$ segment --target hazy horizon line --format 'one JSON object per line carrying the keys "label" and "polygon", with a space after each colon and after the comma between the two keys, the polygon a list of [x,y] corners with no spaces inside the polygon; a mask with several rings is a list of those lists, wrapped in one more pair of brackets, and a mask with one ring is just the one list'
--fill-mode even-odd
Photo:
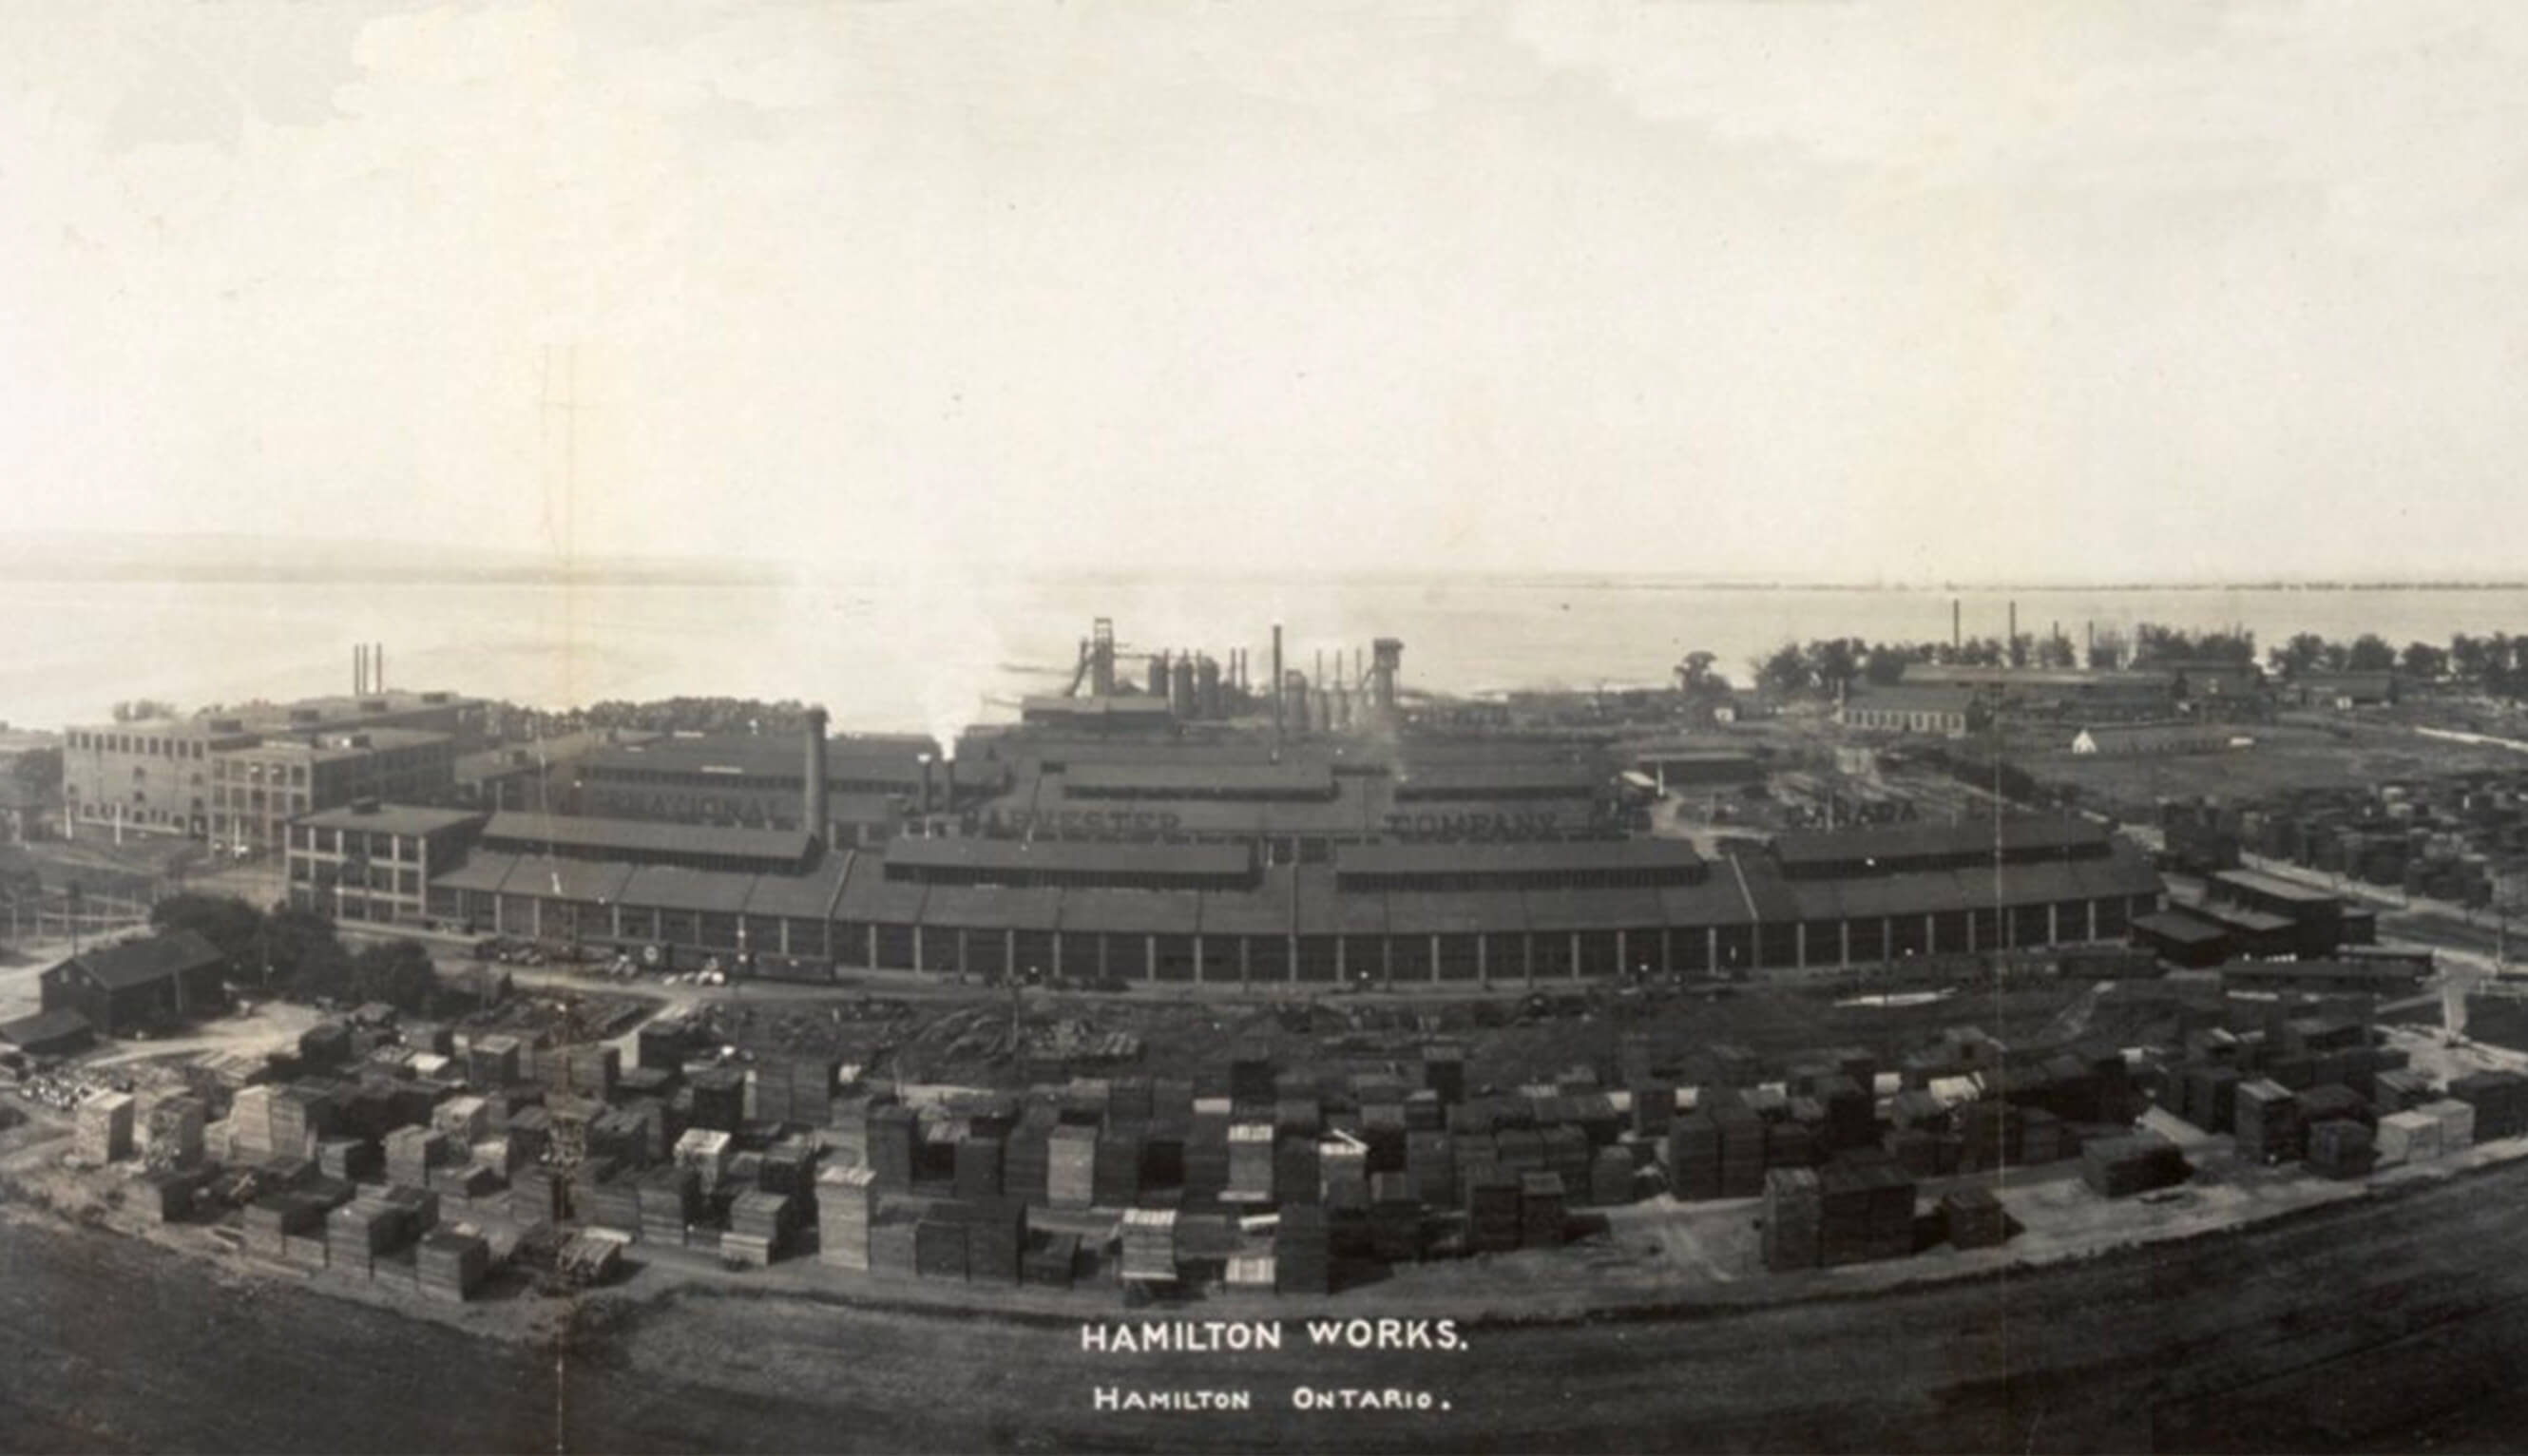
{"label": "hazy horizon line", "polygon": [[[0,530],[0,551],[42,546],[43,559],[12,562],[17,579],[40,581],[142,580],[295,584],[384,580],[408,584],[524,585],[616,580],[621,585],[796,585],[820,575],[859,573],[881,581],[922,569],[900,559],[819,561],[773,556],[700,557],[687,553],[621,551],[573,552],[448,543],[224,532]],[[999,578],[1135,584],[1193,580],[1364,584],[1474,581],[1534,587],[1898,593],[2528,591],[2528,578],[2395,573],[2360,574],[2314,571],[2232,579],[2199,576],[1979,577],[1969,575],[1865,578],[1754,568],[1732,572],[1491,566],[1298,566],[1287,569],[1221,563],[1180,568],[1053,565],[975,560],[974,569]],[[73,546],[106,552],[84,558],[61,553]]]}

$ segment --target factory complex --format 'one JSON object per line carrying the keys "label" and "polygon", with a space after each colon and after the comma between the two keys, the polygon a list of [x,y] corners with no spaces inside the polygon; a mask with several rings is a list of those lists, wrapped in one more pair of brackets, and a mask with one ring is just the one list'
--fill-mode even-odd
{"label": "factory complex", "polygon": [[[1600,751],[1504,746],[1480,757],[1398,746],[1282,753],[1230,742],[1080,747],[1020,732],[915,772],[911,811],[898,811],[882,840],[835,820],[821,722],[814,725],[782,776],[797,785],[796,829],[515,810],[464,817],[367,803],[291,824],[286,852],[293,901],[344,920],[428,921],[550,945],[634,952],[653,964],[736,957],[766,974],[813,978],[845,968],[1207,986],[1294,984],[1519,984],[1586,977],[1784,971],[2091,941],[2118,941],[2160,906],[2160,879],[2144,856],[2094,821],[2044,817],[1787,834],[1708,857],[1688,842],[1627,832],[1621,780]],[[759,793],[741,768],[726,793]],[[686,744],[676,757],[711,754],[711,745]]]}

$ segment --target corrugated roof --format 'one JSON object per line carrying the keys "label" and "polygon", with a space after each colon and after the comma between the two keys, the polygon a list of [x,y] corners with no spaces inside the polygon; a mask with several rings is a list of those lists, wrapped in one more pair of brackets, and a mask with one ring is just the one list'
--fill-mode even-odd
{"label": "corrugated roof", "polygon": [[75,1009],[66,1007],[0,1023],[0,1041],[26,1049],[38,1051],[50,1045],[93,1033],[93,1027],[84,1014]]}
{"label": "corrugated roof", "polygon": [[1200,924],[1200,897],[1179,891],[1142,891],[1091,888],[1062,891],[1061,928],[1068,930],[1091,930],[1130,934],[1195,934]]}
{"label": "corrugated roof", "polygon": [[1063,776],[1065,795],[1090,797],[1122,794],[1201,796],[1241,795],[1331,796],[1335,777],[1327,764],[1106,762],[1074,764]]}
{"label": "corrugated roof", "polygon": [[1461,893],[1392,892],[1385,897],[1390,930],[1395,933],[1417,934],[1519,933],[1529,928],[1526,900],[1516,892]]}
{"label": "corrugated roof", "polygon": [[770,860],[798,860],[808,854],[810,837],[805,831],[710,827],[584,816],[567,816],[529,811],[504,811],[494,815],[484,833],[485,842],[534,853],[549,846],[627,854],[693,855]]}
{"label": "corrugated roof", "polygon": [[1591,765],[1554,762],[1416,762],[1409,760],[1396,775],[1396,793],[1398,800],[1415,800],[1440,795],[1554,790],[1580,797],[1594,792],[1606,777]]}
{"label": "corrugated roof", "polygon": [[926,925],[993,930],[1002,929],[1053,931],[1062,919],[1064,892],[1050,888],[991,888],[930,885],[922,909],[922,922]]}
{"label": "corrugated roof", "polygon": [[613,899],[627,906],[732,914],[744,910],[753,892],[757,876],[751,871],[727,871],[653,865],[634,869]]}
{"label": "corrugated roof", "polygon": [[882,857],[875,853],[855,854],[834,912],[838,919],[909,925],[920,919],[929,886],[917,882],[893,881],[884,877]]}
{"label": "corrugated roof", "polygon": [[2225,933],[2221,926],[2180,908],[2173,908],[2134,919],[2131,924],[2134,931],[2187,944],[2204,944],[2222,939]]}
{"label": "corrugated roof", "polygon": [[1287,874],[1267,874],[1265,889],[1254,893],[1212,891],[1201,892],[1199,926],[1202,934],[1280,935],[1291,933],[1295,925],[1295,908]]}
{"label": "corrugated roof", "polygon": [[1706,862],[1691,844],[1678,840],[1606,840],[1558,843],[1397,843],[1337,847],[1334,868],[1343,875],[1527,875],[1551,873],[1676,871],[1689,873]]}
{"label": "corrugated roof", "polygon": [[812,918],[825,917],[834,906],[856,852],[842,851],[828,854],[816,867],[801,875],[764,874],[758,876],[744,910],[750,914]]}
{"label": "corrugated roof", "polygon": [[[1758,916],[1746,894],[1742,890],[1731,860],[1725,858],[1714,865],[1710,877],[1699,885],[1662,887],[1657,891],[1668,923],[1697,926],[1733,926],[1753,923]],[[1391,895],[1391,902],[1402,897]]]}
{"label": "corrugated roof", "polygon": [[1346,895],[1338,892],[1332,867],[1322,864],[1297,865],[1291,873],[1297,911],[1297,929],[1302,935],[1384,934],[1389,920],[1383,895]]}
{"label": "corrugated roof", "polygon": [[623,863],[554,858],[521,855],[500,888],[503,894],[590,902],[618,900],[635,867]]}
{"label": "corrugated roof", "polygon": [[2216,882],[2248,892],[2301,904],[2322,904],[2338,902],[2342,898],[2330,891],[2301,884],[2292,880],[2251,869],[2231,869],[2217,872],[2213,877]]}
{"label": "corrugated roof", "polygon": [[1530,890],[1523,892],[1530,927],[1542,931],[1650,928],[1664,925],[1664,907],[1658,889]]}
{"label": "corrugated roof", "polygon": [[887,845],[884,856],[889,866],[1021,872],[1037,870],[1087,873],[1189,875],[1232,877],[1252,873],[1253,852],[1242,846],[1170,845],[1118,843],[998,840],[970,838],[898,838]]}
{"label": "corrugated roof", "polygon": [[481,821],[484,816],[480,812],[416,806],[386,804],[367,811],[351,807],[333,808],[304,815],[295,822],[312,827],[417,836],[422,836],[464,824]]}
{"label": "corrugated roof", "polygon": [[2101,845],[2110,838],[2107,827],[2089,820],[2051,816],[2023,816],[2004,819],[1997,829],[1991,824],[1908,824],[1824,832],[1792,832],[1775,837],[1772,856],[1782,864],[1796,866],[1992,853],[1997,845],[2007,853],[2038,853]]}
{"label": "corrugated roof", "polygon": [[519,862],[519,856],[477,850],[469,855],[461,866],[432,878],[434,887],[464,891],[497,892]]}
{"label": "corrugated roof", "polygon": [[226,958],[200,933],[184,929],[170,934],[154,935],[88,950],[60,963],[78,965],[99,984],[113,991],[162,980],[208,965],[222,964]]}

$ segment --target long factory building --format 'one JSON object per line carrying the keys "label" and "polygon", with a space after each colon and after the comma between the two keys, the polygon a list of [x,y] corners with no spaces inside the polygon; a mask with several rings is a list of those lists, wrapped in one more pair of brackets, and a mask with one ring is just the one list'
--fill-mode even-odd
{"label": "long factory building", "polygon": [[371,808],[304,818],[287,836],[292,901],[347,920],[411,920],[410,878],[422,871],[421,917],[517,939],[660,953],[660,960],[748,955],[765,967],[811,976],[846,967],[1203,984],[1488,982],[1834,967],[1902,958],[2126,938],[2133,921],[2159,910],[2163,885],[2142,853],[2096,823],[2068,817],[1795,834],[1710,859],[1682,841],[1627,837],[1610,816],[1604,765],[1569,756],[1503,758],[1498,749],[1406,741],[1400,752],[1276,754],[1253,745],[1112,746],[1019,738],[951,768],[916,767],[913,804],[878,842],[839,831],[821,713],[814,713],[790,768],[766,753],[760,770],[800,803],[792,825],[677,822],[614,815],[505,811],[468,817]]}
{"label": "long factory building", "polygon": [[2141,852],[2093,823],[2034,818],[1990,826],[1923,826],[1779,837],[1767,848],[1710,860],[1677,840],[1611,840],[1546,843],[1396,843],[1338,847],[1328,863],[1270,863],[1255,846],[909,837],[878,848],[824,850],[803,832],[699,829],[502,813],[492,818],[465,863],[430,879],[427,913],[507,937],[702,955],[747,954],[811,975],[840,967],[991,975],[1011,971],[1153,983],[1523,982],[1622,975],[1821,968],[1916,956],[2124,939],[2132,921],[2160,908],[2162,882]]}

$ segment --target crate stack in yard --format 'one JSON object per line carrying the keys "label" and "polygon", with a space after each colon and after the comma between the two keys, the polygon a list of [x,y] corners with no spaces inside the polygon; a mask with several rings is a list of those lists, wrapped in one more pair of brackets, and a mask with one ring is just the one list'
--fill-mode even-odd
{"label": "crate stack in yard", "polygon": [[1322,1208],[1302,1205],[1285,1208],[1279,1216],[1273,1246],[1277,1291],[1284,1293],[1322,1295],[1332,1291],[1334,1267],[1331,1223]]}
{"label": "crate stack in yard", "polygon": [[144,1166],[152,1170],[190,1170],[204,1161],[207,1107],[201,1098],[188,1095],[170,1095],[153,1102],[142,1118],[142,1153]]}
{"label": "crate stack in yard", "polygon": [[[811,1222],[819,1263],[856,1275],[1063,1287],[1077,1281],[1325,1294],[1350,1264],[1550,1249],[1603,1223],[1627,1240],[1631,1215],[1573,1217],[1665,1193],[1680,1202],[1746,1201],[1713,1216],[1758,1223],[1764,1267],[1792,1271],[1903,1257],[1916,1247],[1916,1202],[1927,1180],[2072,1161],[2098,1197],[2127,1197],[2186,1179],[2178,1145],[2133,1126],[2145,1106],[2235,1137],[2238,1158],[2340,1178],[2450,1156],[2478,1140],[2528,1135],[2528,1078],[2503,1070],[2459,1076],[2442,1093],[2338,1006],[2303,1015],[2279,1007],[2259,1030],[2195,1029],[2177,1045],[2125,1054],[2098,1037],[2018,1048],[1963,1026],[1888,1062],[1847,1047],[1803,1056],[1768,1082],[1743,1048],[1708,1048],[1702,1057],[1473,1085],[1461,1050],[1426,1041],[1419,1058],[1277,1066],[1249,1047],[1202,1080],[1127,1073],[988,1094],[832,1084],[833,1063],[773,1054],[756,1063],[752,1089],[733,1066],[661,1060],[609,1073],[600,1048],[552,1048],[515,1083],[500,1036],[469,1037],[435,1077],[405,1048],[363,1049],[340,1073],[246,1086],[202,1151],[255,1173],[199,1200],[234,1207],[249,1253],[299,1268],[419,1283],[420,1250],[444,1195],[452,1225],[497,1206],[522,1225],[572,1224],[629,1242],[768,1264]],[[1937,1228],[1960,1251],[2003,1243],[2012,1226],[1992,1182],[1935,1189]],[[183,1217],[199,1189],[152,1176],[162,1217]],[[181,1113],[163,1133],[153,1105],[146,1147],[183,1145]],[[466,1087],[451,1068],[503,1084]],[[506,1205],[482,1203],[506,1179]]]}
{"label": "crate stack in yard", "polygon": [[1999,1246],[2008,1241],[2010,1221],[2001,1201],[1988,1187],[1969,1186],[1944,1192],[1940,1204],[1941,1224],[1948,1242],[1961,1251]]}
{"label": "crate stack in yard", "polygon": [[2183,1152],[2176,1144],[2158,1133],[2146,1131],[2088,1143],[2082,1149],[2082,1175],[2091,1190],[2111,1199],[2132,1196],[2184,1182],[2188,1174]]}
{"label": "crate stack in yard", "polygon": [[870,1269],[869,1238],[877,1208],[878,1197],[873,1170],[867,1168],[834,1166],[821,1170],[817,1176],[818,1263],[863,1273]]}
{"label": "crate stack in yard", "polygon": [[1169,1209],[1127,1209],[1120,1229],[1120,1276],[1129,1281],[1151,1282],[1173,1282],[1177,1277],[1177,1211]]}
{"label": "crate stack in yard", "polygon": [[1024,1281],[1029,1284],[1057,1288],[1070,1288],[1074,1282],[1080,1247],[1080,1236],[1073,1233],[1054,1233],[1045,1237],[1040,1246],[1032,1248],[1025,1255],[1023,1262]]}
{"label": "crate stack in yard", "polygon": [[130,1158],[133,1152],[135,1100],[128,1093],[105,1091],[91,1094],[79,1103],[75,1114],[74,1146],[75,1155],[85,1163],[99,1166]]}
{"label": "crate stack in yard", "polygon": [[961,1202],[967,1228],[967,1274],[972,1281],[1013,1285],[1022,1282],[1028,1228],[1026,1205],[1012,1199],[996,1198]]}
{"label": "crate stack in yard", "polygon": [[2252,1162],[2296,1162],[2302,1157],[2303,1137],[2296,1097],[2278,1083],[2264,1077],[2238,1083],[2234,1094],[2234,1118],[2238,1155]]}

